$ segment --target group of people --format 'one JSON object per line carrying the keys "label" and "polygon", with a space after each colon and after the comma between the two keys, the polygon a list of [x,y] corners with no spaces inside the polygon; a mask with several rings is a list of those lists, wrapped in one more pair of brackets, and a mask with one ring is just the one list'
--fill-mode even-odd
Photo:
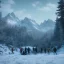
{"label": "group of people", "polygon": [[[22,55],[26,55],[32,53],[37,54],[38,52],[43,53],[48,53],[48,55],[51,51],[55,54],[57,54],[57,48],[55,46],[52,50],[49,48],[40,48],[39,51],[37,47],[33,47],[32,49],[28,47],[29,48],[24,47],[26,48],[22,48],[21,46],[20,51],[21,56]],[[14,53],[14,49],[13,48],[11,49],[12,53]]]}
{"label": "group of people", "polygon": [[37,48],[36,47],[32,47],[34,48],[32,49],[28,47],[29,48],[24,47],[26,48],[20,48],[20,54],[22,55],[26,55],[31,53],[35,53],[36,55],[37,51]]}
{"label": "group of people", "polygon": [[31,49],[28,47],[29,48],[24,47],[26,48],[20,48],[20,54],[22,55],[26,55],[30,53]]}
{"label": "group of people", "polygon": [[55,46],[53,49],[49,48],[43,48],[45,49],[41,48],[41,53],[44,53],[42,52],[47,53],[49,54],[50,52],[54,52],[52,53],[57,54],[57,48]]}

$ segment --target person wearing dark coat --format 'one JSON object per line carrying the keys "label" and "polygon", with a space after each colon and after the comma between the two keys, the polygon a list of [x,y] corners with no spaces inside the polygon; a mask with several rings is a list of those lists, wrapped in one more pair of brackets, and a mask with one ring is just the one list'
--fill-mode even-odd
{"label": "person wearing dark coat", "polygon": [[26,55],[26,52],[24,51],[23,50],[22,55]]}
{"label": "person wearing dark coat", "polygon": [[55,46],[53,49],[54,54],[57,54],[57,50]]}
{"label": "person wearing dark coat", "polygon": [[28,46],[28,50],[27,48],[28,51],[28,55],[30,52],[30,48]]}
{"label": "person wearing dark coat", "polygon": [[37,54],[37,48],[36,46],[35,51]]}
{"label": "person wearing dark coat", "polygon": [[25,55],[27,54],[27,50],[26,46],[24,51]]}

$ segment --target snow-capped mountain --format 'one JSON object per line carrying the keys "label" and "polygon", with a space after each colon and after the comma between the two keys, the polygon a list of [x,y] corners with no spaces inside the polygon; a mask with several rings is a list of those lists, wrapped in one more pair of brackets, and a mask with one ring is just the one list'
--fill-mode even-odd
{"label": "snow-capped mountain", "polygon": [[45,32],[51,30],[53,30],[55,26],[55,22],[49,19],[47,20],[46,20],[42,23],[40,25],[41,30]]}
{"label": "snow-capped mountain", "polygon": [[35,20],[30,19],[26,17],[25,16],[24,20],[21,20],[21,26],[25,26],[28,30],[28,31],[32,31],[36,30],[42,32],[46,32],[50,30],[53,30],[55,26],[55,22],[49,19],[46,21],[45,21],[39,25],[37,24]]}
{"label": "snow-capped mountain", "polygon": [[13,26],[14,25],[18,24],[19,20],[15,15],[13,12],[11,13],[10,13],[6,16],[4,18],[4,22],[5,20],[8,24]]}
{"label": "snow-capped mountain", "polygon": [[33,31],[31,32],[35,31],[42,32],[46,32],[50,30],[53,30],[55,25],[55,22],[49,19],[46,21],[46,20],[42,23],[40,25],[36,23],[36,21],[28,18],[26,17],[22,20],[20,21],[13,12],[11,13],[10,13],[6,16],[4,18],[5,21],[7,21],[8,25],[12,25],[12,26],[16,25],[22,27],[26,27],[28,32],[29,32]]}
{"label": "snow-capped mountain", "polygon": [[28,28],[27,29],[28,34],[32,36],[33,38],[42,37],[43,33],[40,31],[39,26],[36,22],[36,21],[30,19],[26,17],[25,16],[24,20],[21,20],[21,24],[20,22],[21,26]]}
{"label": "snow-capped mountain", "polygon": [[39,30],[39,26],[35,21],[30,19],[26,17],[25,16],[24,20],[21,20],[21,26],[25,26],[28,30],[35,30],[33,29]]}

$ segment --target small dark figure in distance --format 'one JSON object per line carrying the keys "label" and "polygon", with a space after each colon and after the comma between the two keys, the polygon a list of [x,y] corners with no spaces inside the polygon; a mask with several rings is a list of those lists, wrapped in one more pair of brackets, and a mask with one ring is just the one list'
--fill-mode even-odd
{"label": "small dark figure in distance", "polygon": [[46,47],[44,50],[44,53],[46,53]]}
{"label": "small dark figure in distance", "polygon": [[25,50],[24,52],[23,50],[22,55],[26,55]]}
{"label": "small dark figure in distance", "polygon": [[33,46],[33,53],[35,53],[35,48]]}
{"label": "small dark figure in distance", "polygon": [[36,46],[35,51],[37,54],[37,48]]}
{"label": "small dark figure in distance", "polygon": [[41,54],[43,52],[43,48],[41,48]]}
{"label": "small dark figure in distance", "polygon": [[24,51],[25,55],[27,54],[27,50],[26,46]]}
{"label": "small dark figure in distance", "polygon": [[28,46],[28,50],[27,48],[28,51],[28,54],[30,54],[30,48]]}
{"label": "small dark figure in distance", "polygon": [[20,50],[20,54],[22,54],[23,49],[21,47]]}
{"label": "small dark figure in distance", "polygon": [[53,49],[54,54],[57,54],[57,50],[55,46]]}
{"label": "small dark figure in distance", "polygon": [[14,54],[14,48],[11,49],[12,54]]}

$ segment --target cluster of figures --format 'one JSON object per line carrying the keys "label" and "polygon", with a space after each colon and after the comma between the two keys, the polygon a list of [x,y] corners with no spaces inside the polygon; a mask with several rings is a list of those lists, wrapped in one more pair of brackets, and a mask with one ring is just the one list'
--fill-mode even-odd
{"label": "cluster of figures", "polygon": [[[39,51],[37,47],[33,47],[32,49],[28,47],[29,48],[24,47],[26,48],[20,48],[20,53],[21,55],[25,55],[33,53],[36,54],[40,52],[40,53],[48,53],[48,55],[51,51],[55,54],[57,54],[57,48],[55,46],[52,50],[49,48],[43,48],[45,49],[41,48],[40,47],[40,51]],[[13,48],[11,49],[12,53],[14,53],[14,49]]]}

